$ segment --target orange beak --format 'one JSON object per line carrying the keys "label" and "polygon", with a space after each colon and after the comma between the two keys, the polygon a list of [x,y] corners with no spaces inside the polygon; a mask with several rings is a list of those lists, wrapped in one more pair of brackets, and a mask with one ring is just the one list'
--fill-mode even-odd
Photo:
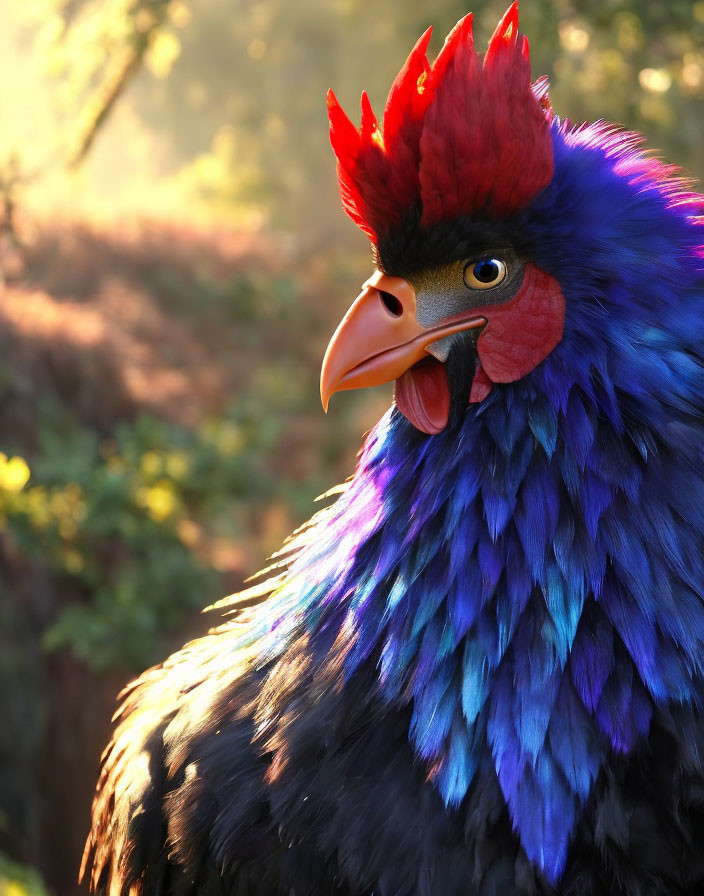
{"label": "orange beak", "polygon": [[416,319],[416,291],[409,281],[377,271],[364,285],[362,291],[344,317],[333,336],[326,351],[321,372],[321,401],[326,412],[331,395],[339,391],[372,386],[398,379],[415,364],[428,356],[426,349],[430,344],[447,336],[467,330],[483,327],[488,320],[471,311],[447,318],[429,327],[422,326]]}

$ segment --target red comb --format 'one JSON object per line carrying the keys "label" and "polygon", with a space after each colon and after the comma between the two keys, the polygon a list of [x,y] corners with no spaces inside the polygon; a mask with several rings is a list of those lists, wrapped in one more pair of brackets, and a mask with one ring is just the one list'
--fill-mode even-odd
{"label": "red comb", "polygon": [[508,9],[493,35],[484,58],[474,51],[471,14],[462,19],[448,36],[432,68],[426,57],[431,29],[420,38],[391,87],[384,113],[382,134],[366,94],[362,95],[362,125],[358,131],[329,92],[330,139],[338,161],[338,175],[344,208],[373,242],[398,227],[409,209],[419,202],[422,227],[465,214],[480,213],[500,218],[519,212],[551,180],[553,172],[552,146],[549,134],[550,109],[545,81],[531,86],[528,40],[518,32],[518,2]]}

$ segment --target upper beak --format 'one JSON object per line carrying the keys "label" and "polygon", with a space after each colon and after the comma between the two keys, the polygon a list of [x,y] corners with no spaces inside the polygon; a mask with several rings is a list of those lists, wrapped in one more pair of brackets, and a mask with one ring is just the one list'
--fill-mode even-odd
{"label": "upper beak", "polygon": [[321,372],[321,401],[326,412],[332,394],[338,391],[377,385],[399,378],[416,363],[427,356],[426,347],[438,340],[455,333],[484,326],[487,319],[470,311],[447,318],[429,327],[422,326],[416,319],[416,291],[409,281],[377,271],[364,285],[362,291],[344,317],[333,336],[326,351]]}

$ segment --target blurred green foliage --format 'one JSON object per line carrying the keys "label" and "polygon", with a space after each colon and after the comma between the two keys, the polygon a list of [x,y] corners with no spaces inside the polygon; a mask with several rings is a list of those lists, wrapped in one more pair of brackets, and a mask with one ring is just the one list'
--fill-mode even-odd
{"label": "blurred green foliage", "polygon": [[[216,596],[216,579],[194,549],[206,538],[200,520],[212,525],[237,503],[260,499],[272,489],[260,461],[275,436],[274,429],[260,426],[246,407],[238,407],[226,418],[192,431],[142,416],[133,425],[119,424],[111,437],[100,441],[94,432],[47,413],[39,431],[39,448],[31,472],[21,457],[0,458],[0,508],[5,524],[23,553],[47,565],[54,574],[68,579],[82,598],[67,605],[43,636],[47,648],[66,647],[96,670],[123,663],[137,669],[151,661],[162,636],[182,620],[185,613],[201,608],[208,595]],[[29,481],[20,488],[25,475]]]}
{"label": "blurred green foliage", "polygon": [[[97,673],[119,666],[138,671],[165,654],[171,634],[189,616],[221,597],[227,578],[235,585],[262,563],[292,527],[310,514],[312,498],[330,485],[330,467],[349,447],[348,428],[325,421],[318,405],[316,357],[305,336],[320,326],[292,276],[268,269],[256,258],[216,274],[203,254],[184,264],[159,258],[140,260],[136,278],[146,291],[137,298],[142,305],[153,302],[165,321],[183,321],[193,346],[208,346],[207,361],[215,375],[220,367],[239,389],[221,409],[209,413],[198,407],[202,385],[192,384],[197,419],[179,421],[177,409],[165,407],[163,419],[139,407],[126,418],[118,401],[114,418],[103,414],[97,426],[93,409],[118,383],[107,381],[79,403],[73,395],[96,370],[80,359],[80,341],[57,361],[77,364],[62,391],[37,388],[7,362],[3,363],[5,401],[26,407],[27,392],[34,392],[29,422],[15,432],[0,424],[4,453],[0,453],[0,562],[3,549],[44,570],[53,582],[55,595],[41,639],[46,651],[67,650]],[[302,467],[289,452],[292,431],[312,411],[326,434],[296,449],[310,459]],[[179,365],[184,346],[161,345],[159,326],[140,349],[166,357],[167,371]],[[138,288],[129,262],[117,258],[117,269],[124,279],[121,290]],[[87,291],[94,289],[90,272],[82,273]],[[344,410],[340,404],[332,410],[333,421]],[[140,329],[139,316],[130,326]]]}
{"label": "blurred green foliage", "polygon": [[[190,613],[219,597],[218,552],[251,538],[251,509],[276,498],[297,506],[311,501],[311,482],[278,480],[271,474],[271,457],[282,431],[281,417],[265,415],[251,398],[237,400],[224,416],[208,419],[193,428],[165,422],[143,413],[132,423],[118,422],[107,438],[77,421],[70,411],[49,400],[40,404],[34,456],[28,463],[20,454],[0,455],[0,527],[24,555],[44,566],[76,595],[44,633],[44,646],[49,649],[66,648],[98,672],[117,664],[138,670],[156,658],[166,635]],[[249,565],[265,558],[249,558]]]}
{"label": "blurred green foliage", "polygon": [[28,868],[15,862],[0,854],[0,896],[46,896],[46,892],[39,875],[34,869]]}

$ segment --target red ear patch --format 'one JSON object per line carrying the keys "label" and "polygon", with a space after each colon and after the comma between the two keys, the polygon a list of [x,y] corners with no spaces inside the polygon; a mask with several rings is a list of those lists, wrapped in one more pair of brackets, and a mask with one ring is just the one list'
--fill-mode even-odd
{"label": "red ear patch", "polygon": [[526,263],[522,284],[514,298],[504,304],[478,308],[477,313],[486,317],[487,323],[477,340],[478,366],[470,398],[471,403],[483,400],[489,392],[492,384],[513,382],[523,377],[544,360],[560,341],[564,332],[565,302],[559,285],[555,279],[530,263]]}

